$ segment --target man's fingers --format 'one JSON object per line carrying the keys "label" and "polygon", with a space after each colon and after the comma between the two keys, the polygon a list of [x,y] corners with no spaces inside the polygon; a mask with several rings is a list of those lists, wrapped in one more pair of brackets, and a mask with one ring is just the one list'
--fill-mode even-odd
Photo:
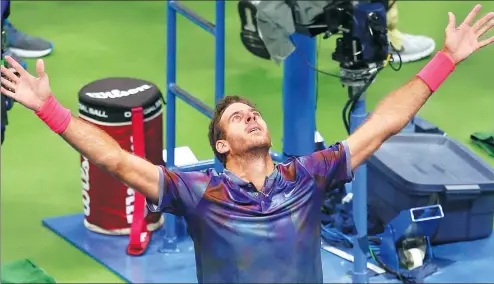
{"label": "man's fingers", "polygon": [[3,94],[15,100],[17,100],[16,97],[15,93],[11,92],[13,91],[8,90],[2,86],[0,89],[1,94]]}
{"label": "man's fingers", "polygon": [[448,12],[449,21],[448,24],[447,28],[450,29],[455,29],[456,27],[456,21],[455,16],[452,12]]}
{"label": "man's fingers", "polygon": [[0,81],[1,81],[1,85],[4,86],[9,89],[15,90],[16,86],[16,84],[5,78],[3,76]]}
{"label": "man's fingers", "polygon": [[7,68],[6,67],[2,65],[1,68],[2,77],[4,76],[10,80],[16,83],[20,80],[19,79],[11,69]]}
{"label": "man's fingers", "polygon": [[470,26],[476,16],[481,8],[481,5],[479,4],[477,4],[468,15],[465,19],[462,25],[469,26]]}
{"label": "man's fingers", "polygon": [[494,12],[491,12],[489,13],[477,21],[472,27],[474,31],[478,31],[478,30],[483,28],[490,20],[494,19]]}
{"label": "man's fingers", "polygon": [[494,20],[491,20],[491,21],[480,28],[476,33],[478,37],[480,37],[482,36],[494,27]]}
{"label": "man's fingers", "polygon": [[493,43],[494,43],[494,36],[493,36],[490,38],[479,42],[479,47],[481,48]]}
{"label": "man's fingers", "polygon": [[36,70],[39,77],[39,78],[43,78],[41,77],[45,76],[45,70],[44,61],[42,59],[38,59],[36,63]]}
{"label": "man's fingers", "polygon": [[29,73],[16,61],[11,57],[9,56],[5,56],[5,60],[9,63],[9,65],[13,68],[22,76],[27,75],[25,74],[29,75]]}

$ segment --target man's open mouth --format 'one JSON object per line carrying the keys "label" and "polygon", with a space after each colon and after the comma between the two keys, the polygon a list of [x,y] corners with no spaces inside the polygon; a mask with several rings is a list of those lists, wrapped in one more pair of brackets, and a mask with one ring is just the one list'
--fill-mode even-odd
{"label": "man's open mouth", "polygon": [[256,127],[251,128],[248,132],[248,133],[252,133],[258,131],[260,131],[260,128]]}

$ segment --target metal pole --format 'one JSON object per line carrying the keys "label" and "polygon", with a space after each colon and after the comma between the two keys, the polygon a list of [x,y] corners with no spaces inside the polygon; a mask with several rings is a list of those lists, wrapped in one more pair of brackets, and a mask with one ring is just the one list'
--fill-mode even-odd
{"label": "metal pole", "polygon": [[[225,91],[225,0],[216,0],[215,23],[215,105],[224,97]],[[215,169],[218,173],[223,171],[223,166],[219,160],[215,158]]]}
{"label": "metal pole", "polygon": [[166,122],[166,138],[167,160],[167,166],[171,168],[175,167],[174,154],[175,150],[176,120],[176,101],[174,93],[171,90],[172,85],[176,83],[176,12],[171,6],[170,2],[167,2],[167,49],[166,53],[167,63],[166,69],[167,75],[167,89]]}
{"label": "metal pole", "polygon": [[[171,90],[172,85],[176,84],[176,12],[171,5],[170,2],[167,2],[167,69],[167,84],[166,127],[166,131],[167,167],[171,169],[175,166],[174,153],[175,153],[176,115],[176,102],[174,93]],[[176,224],[176,217],[171,214],[165,214],[165,234],[162,247],[159,251],[164,252],[175,252],[177,249]]]}
{"label": "metal pole", "polygon": [[[361,245],[367,243],[367,171],[366,164],[364,163],[354,170],[355,178],[351,185],[353,196],[353,212],[355,225],[357,232],[354,243],[354,268],[352,277],[353,283],[368,283],[367,270],[367,257]],[[365,92],[356,103],[350,115],[350,132],[352,133],[366,120],[367,116],[365,98]],[[361,87],[348,87],[349,96],[353,96],[361,91]]]}
{"label": "metal pole", "polygon": [[314,149],[315,116],[316,73],[309,65],[315,66],[316,56],[316,39],[299,34],[292,34],[292,40],[296,49],[284,62],[283,89],[283,154],[285,157],[292,156],[301,156],[313,153]]}

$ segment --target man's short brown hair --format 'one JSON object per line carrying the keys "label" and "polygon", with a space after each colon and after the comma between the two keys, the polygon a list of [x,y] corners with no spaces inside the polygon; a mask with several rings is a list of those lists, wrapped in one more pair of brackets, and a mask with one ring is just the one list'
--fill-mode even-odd
{"label": "man's short brown hair", "polygon": [[227,154],[223,154],[219,153],[216,149],[216,142],[219,140],[226,139],[226,135],[225,131],[221,128],[220,121],[222,116],[227,107],[235,103],[242,103],[248,105],[253,108],[257,108],[254,104],[244,98],[235,95],[233,96],[226,96],[216,105],[214,114],[212,119],[209,125],[209,131],[208,135],[210,143],[215,155],[220,162],[225,166]]}

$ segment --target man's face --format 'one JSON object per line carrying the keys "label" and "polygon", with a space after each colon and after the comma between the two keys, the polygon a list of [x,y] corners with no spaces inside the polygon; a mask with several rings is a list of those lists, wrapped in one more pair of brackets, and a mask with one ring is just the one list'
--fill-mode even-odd
{"label": "man's face", "polygon": [[233,103],[224,111],[220,121],[220,126],[225,133],[226,139],[217,141],[216,146],[217,151],[221,153],[226,153],[228,152],[233,155],[239,155],[252,151],[264,149],[268,151],[271,146],[271,140],[268,128],[265,122],[258,111],[248,105],[241,103]]}

